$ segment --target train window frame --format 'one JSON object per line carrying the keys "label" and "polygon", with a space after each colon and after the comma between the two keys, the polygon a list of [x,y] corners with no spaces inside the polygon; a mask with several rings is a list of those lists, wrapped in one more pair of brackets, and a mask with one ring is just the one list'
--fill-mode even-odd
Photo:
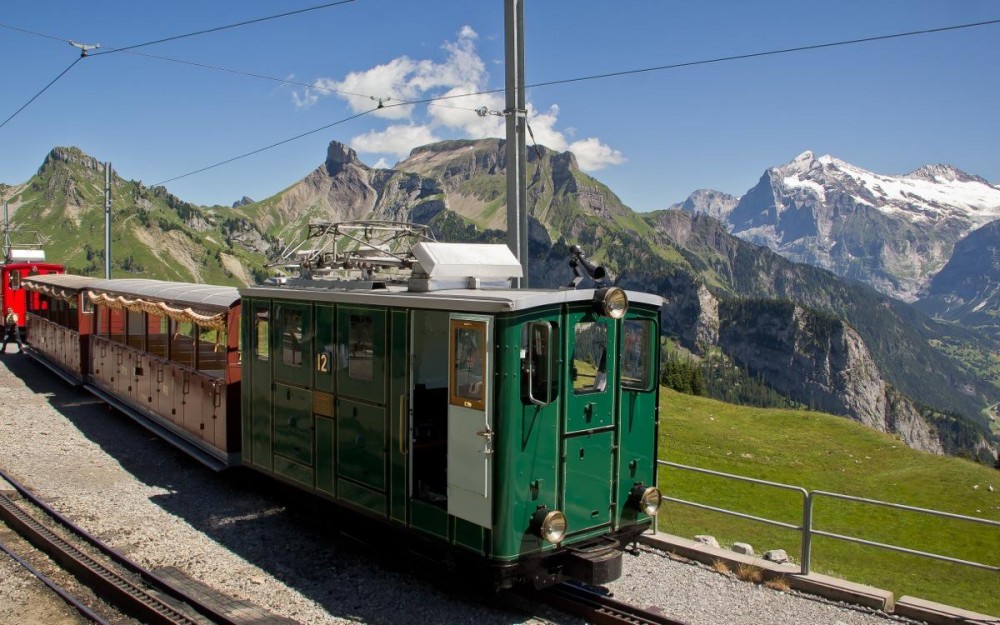
{"label": "train window frame", "polygon": [[[609,320],[605,318],[595,319],[582,318],[573,325],[571,337],[572,341],[570,352],[570,378],[574,395],[583,395],[601,393],[606,391],[608,387],[607,381],[608,355],[612,333]],[[590,326],[602,329],[604,336],[604,347],[601,356],[592,364],[587,360],[577,358],[579,329],[582,326]],[[578,361],[587,362],[588,366],[593,366],[594,370],[593,375],[580,372],[576,365]],[[576,386],[579,378],[589,378],[594,380],[590,386]]]}
{"label": "train window frame", "polygon": [[282,366],[298,369],[304,366],[304,354],[303,343],[305,339],[305,316],[302,311],[294,307],[285,307],[280,316],[280,335],[281,341],[280,346]]}
{"label": "train window frame", "polygon": [[[538,406],[546,406],[556,401],[559,394],[559,379],[557,363],[559,336],[557,324],[549,321],[535,321],[524,324],[522,330],[522,400],[526,403]],[[539,388],[545,391],[545,398],[535,397],[536,382]],[[538,330],[545,334],[534,334]]]}
{"label": "train window frame", "polygon": [[373,382],[375,378],[374,374],[375,358],[375,318],[371,315],[359,312],[350,312],[348,322],[349,329],[348,346],[346,357],[347,375],[349,379],[364,382]]}
{"label": "train window frame", "polygon": [[9,272],[8,281],[8,286],[10,290],[19,290],[21,287],[22,274],[17,270],[13,270]]}
{"label": "train window frame", "polygon": [[[486,388],[488,367],[487,338],[487,322],[465,319],[452,319],[450,323],[449,342],[449,400],[452,405],[475,410],[485,410],[486,400]],[[468,382],[478,373],[479,378],[478,382]]]}
{"label": "train window frame", "polygon": [[[621,371],[620,377],[622,388],[630,391],[648,392],[653,390],[656,381],[653,372],[654,366],[652,361],[654,351],[652,342],[655,336],[655,323],[650,319],[630,318],[623,320],[621,332],[622,336],[621,343],[620,363]],[[642,328],[638,336],[634,341],[634,347],[639,349],[637,364],[642,368],[641,377],[630,375],[632,368],[629,360],[630,352],[634,351],[633,346],[629,346],[630,338],[629,328],[638,327]]]}
{"label": "train window frame", "polygon": [[253,350],[255,359],[259,361],[270,361],[270,344],[269,340],[270,332],[270,312],[267,306],[255,308],[253,319],[254,323],[253,337],[254,345]]}

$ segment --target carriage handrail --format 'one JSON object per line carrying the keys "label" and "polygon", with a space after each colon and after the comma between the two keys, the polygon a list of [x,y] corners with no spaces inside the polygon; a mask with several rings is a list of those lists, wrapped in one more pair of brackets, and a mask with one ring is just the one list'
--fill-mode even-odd
{"label": "carriage handrail", "polygon": [[970,516],[820,490],[810,491],[803,487],[764,480],[661,460],[657,460],[657,465],[710,475],[723,478],[797,492],[803,495],[802,522],[800,526],[726,509],[672,497],[664,496],[664,500],[798,531],[801,533],[801,575],[809,574],[811,566],[811,548],[813,537],[818,536],[879,548],[1000,573],[1000,566],[981,563],[909,548],[816,529],[813,526],[813,511],[815,499],[823,497],[917,513],[1000,528],[1000,521]]}

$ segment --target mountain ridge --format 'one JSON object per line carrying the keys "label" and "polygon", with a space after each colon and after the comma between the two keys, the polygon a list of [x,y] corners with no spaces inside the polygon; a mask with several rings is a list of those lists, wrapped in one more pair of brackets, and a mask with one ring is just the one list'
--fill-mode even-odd
{"label": "mountain ridge", "polygon": [[[604,184],[580,171],[572,154],[555,152],[540,146],[528,156],[529,234],[531,284],[556,288],[568,281],[568,246],[581,244],[595,262],[607,263],[619,277],[619,285],[665,294],[664,330],[676,340],[697,351],[719,343],[720,330],[737,311],[726,302],[754,297],[773,298],[766,306],[780,320],[783,300],[803,301],[799,320],[829,314],[846,317],[868,347],[871,358],[854,349],[848,363],[870,362],[879,369],[880,391],[865,390],[849,405],[820,404],[860,420],[866,404],[882,406],[879,421],[888,431],[903,418],[890,404],[873,398],[890,386],[937,411],[956,411],[967,425],[956,436],[940,430],[928,411],[907,403],[907,411],[919,413],[935,443],[915,437],[907,443],[980,454],[974,440],[984,440],[983,423],[977,412],[1000,392],[930,345],[928,340],[966,345],[979,340],[963,333],[947,336],[936,323],[904,305],[852,286],[828,272],[794,263],[728,235],[719,221],[675,211],[647,214],[634,213]],[[237,207],[200,207],[182,201],[159,188],[116,178],[116,246],[136,245],[129,262],[118,261],[117,270],[174,279],[236,282],[262,279],[265,259],[288,247],[311,220],[384,219],[424,222],[447,240],[504,241],[505,222],[504,140],[458,140],[420,147],[393,169],[368,168],[346,145],[331,141],[324,162],[298,182],[269,198]],[[37,175],[20,191],[18,208],[65,214],[66,196],[81,195],[70,204],[93,207],[80,213],[89,228],[65,231],[61,249],[75,269],[69,239],[89,247],[85,269],[97,266],[96,225],[103,201],[103,182],[90,167],[56,158],[60,168]],[[803,390],[821,398],[821,390],[835,384],[836,370],[824,365],[836,344],[825,343],[807,361],[813,369],[791,374],[814,380]],[[807,343],[815,322],[783,326]],[[761,350],[778,336],[759,332],[754,334]],[[242,278],[226,266],[235,260],[246,269]]]}

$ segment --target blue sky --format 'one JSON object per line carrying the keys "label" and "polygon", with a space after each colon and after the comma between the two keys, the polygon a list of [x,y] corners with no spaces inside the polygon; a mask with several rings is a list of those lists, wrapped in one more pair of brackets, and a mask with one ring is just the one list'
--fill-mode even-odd
{"label": "blue sky", "polygon": [[[539,144],[575,152],[582,167],[610,187],[632,208],[642,211],[664,208],[702,187],[742,195],[768,167],[786,162],[805,150],[832,155],[880,174],[905,173],[927,163],[948,163],[1000,184],[1000,24],[957,31],[529,89],[530,123]],[[393,98],[389,103],[503,88],[503,0],[357,0],[343,5],[195,37],[83,59],[0,131],[0,182],[26,182],[52,147],[72,145],[112,165],[122,176],[152,185],[348,118],[375,106],[368,96]],[[719,2],[525,0],[526,74],[528,84],[997,19],[1000,5],[993,0],[883,0]],[[329,140],[351,144],[368,165],[391,166],[417,144],[457,137],[503,136],[499,117],[478,118],[475,107],[503,108],[502,94],[448,100],[440,106],[400,106],[369,113],[248,158],[165,184],[178,197],[198,204],[231,203],[244,195],[261,200],[298,181],[323,162]],[[322,0],[171,1],[97,0],[86,2],[37,0],[3,3],[0,23],[61,39],[101,44],[103,51],[322,4]],[[64,42],[0,27],[0,121],[7,118],[75,60],[79,51]],[[190,62],[290,81],[269,80],[194,66]]]}

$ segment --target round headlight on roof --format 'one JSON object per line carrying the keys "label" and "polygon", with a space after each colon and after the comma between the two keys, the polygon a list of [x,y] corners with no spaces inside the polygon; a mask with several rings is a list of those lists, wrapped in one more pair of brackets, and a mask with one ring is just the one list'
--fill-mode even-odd
{"label": "round headlight on roof", "polygon": [[534,523],[539,536],[544,540],[551,543],[558,543],[562,541],[565,536],[568,525],[566,517],[561,511],[555,510],[549,510],[542,506],[535,514]]}
{"label": "round headlight on roof", "polygon": [[619,319],[623,317],[627,311],[628,307],[628,299],[624,290],[617,287],[606,287],[596,291],[594,297],[595,303],[599,308],[602,315],[615,319]]}

